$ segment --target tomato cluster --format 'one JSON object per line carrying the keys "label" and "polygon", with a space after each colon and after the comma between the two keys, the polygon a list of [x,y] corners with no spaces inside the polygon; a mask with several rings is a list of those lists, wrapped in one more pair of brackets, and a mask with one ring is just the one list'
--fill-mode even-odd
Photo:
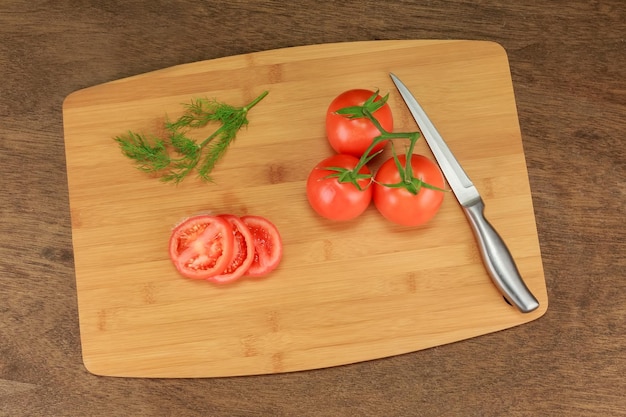
{"label": "tomato cluster", "polygon": [[[307,198],[312,208],[320,215],[328,219],[342,221],[354,219],[363,213],[372,201],[380,213],[390,221],[405,226],[416,226],[424,224],[434,217],[443,202],[444,177],[437,164],[424,156],[413,154],[413,148],[420,133],[393,133],[393,118],[390,107],[387,103],[388,96],[382,97],[376,92],[360,89],[346,91],[335,98],[326,110],[326,132],[329,143],[337,153],[318,163],[309,174],[306,186]],[[407,154],[398,156],[393,151],[393,156],[382,163],[376,173],[372,174],[367,164],[380,153],[388,142],[397,139],[410,139]]]}
{"label": "tomato cluster", "polygon": [[169,255],[177,271],[185,277],[192,279],[202,279],[221,284],[235,281],[243,276],[260,277],[266,275],[277,267],[282,257],[282,241],[277,228],[268,220],[262,217],[248,215],[240,217],[229,214],[221,215],[199,215],[188,218],[174,228],[169,241]]}

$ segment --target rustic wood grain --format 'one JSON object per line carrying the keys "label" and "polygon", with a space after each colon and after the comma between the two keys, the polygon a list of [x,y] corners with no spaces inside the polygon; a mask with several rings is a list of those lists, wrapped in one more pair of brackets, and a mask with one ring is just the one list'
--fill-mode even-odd
{"label": "rustic wood grain", "polygon": [[[0,169],[2,181],[0,243],[0,416],[211,415],[215,416],[290,415],[553,416],[626,416],[626,340],[623,329],[626,310],[624,235],[626,103],[626,11],[621,0],[532,2],[480,1],[383,2],[353,1],[323,4],[306,0],[298,3],[233,1],[111,2],[98,1],[33,3],[20,0],[0,3]],[[551,307],[542,318],[517,328],[449,345],[386,359],[315,371],[237,378],[176,380],[103,378],[90,375],[82,365],[62,124],[62,101],[69,93],[85,87],[178,64],[290,46],[375,39],[479,39],[499,42],[508,51]]]}

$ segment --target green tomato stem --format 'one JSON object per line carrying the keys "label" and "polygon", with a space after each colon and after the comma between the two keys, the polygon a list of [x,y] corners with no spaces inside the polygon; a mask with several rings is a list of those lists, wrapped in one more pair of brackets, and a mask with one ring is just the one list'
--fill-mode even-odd
{"label": "green tomato stem", "polygon": [[[372,175],[359,174],[360,170],[376,156],[383,152],[381,150],[370,155],[374,148],[382,141],[392,141],[392,154],[399,174],[401,179],[399,183],[395,184],[381,184],[381,185],[394,188],[404,188],[412,194],[417,195],[422,187],[440,191],[447,191],[429,184],[413,176],[411,161],[414,148],[420,136],[420,131],[408,132],[390,132],[384,129],[380,123],[372,113],[383,105],[382,104],[372,110],[371,106],[379,92],[377,90],[366,102],[363,106],[354,106],[338,110],[337,113],[349,118],[357,118],[366,117],[378,130],[381,134],[374,138],[371,144],[362,155],[354,169],[350,170],[343,168],[334,168],[338,173],[329,176],[336,176],[339,182],[352,182],[360,191],[361,189],[356,179],[368,178],[372,178]],[[394,149],[393,142],[394,139],[408,139],[409,143],[405,155],[406,162],[403,168]],[[388,95],[383,99],[383,104],[387,101]]]}

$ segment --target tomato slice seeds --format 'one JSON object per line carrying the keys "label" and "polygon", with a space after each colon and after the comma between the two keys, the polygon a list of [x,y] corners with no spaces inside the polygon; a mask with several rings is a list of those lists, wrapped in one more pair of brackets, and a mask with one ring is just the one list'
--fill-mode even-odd
{"label": "tomato slice seeds", "polygon": [[277,267],[281,260],[283,251],[281,238],[277,228],[265,218],[258,216],[244,216],[240,219],[248,226],[252,234],[254,242],[254,259],[250,267],[247,272],[248,276],[260,277],[265,275],[272,271]]}
{"label": "tomato slice seeds", "polygon": [[234,237],[232,231],[232,227],[227,220],[213,216],[201,215],[187,219],[174,228],[169,243],[169,253],[173,263],[180,274],[190,279],[204,279],[222,272],[230,262],[232,258]]}
{"label": "tomato slice seeds", "polygon": [[221,284],[235,281],[246,273],[254,260],[254,254],[255,254],[253,237],[251,232],[244,222],[239,217],[232,215],[219,215],[229,222],[233,229],[233,234],[234,240],[233,245],[233,254],[231,262],[222,273],[208,278],[210,281]]}

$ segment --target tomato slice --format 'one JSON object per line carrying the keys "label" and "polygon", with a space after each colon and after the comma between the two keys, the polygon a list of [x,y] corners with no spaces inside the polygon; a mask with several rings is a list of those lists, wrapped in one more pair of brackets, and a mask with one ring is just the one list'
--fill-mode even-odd
{"label": "tomato slice", "polygon": [[283,250],[282,241],[279,232],[275,225],[263,217],[247,215],[240,218],[249,229],[253,237],[255,250],[252,264],[248,270],[247,275],[255,277],[259,277],[267,274],[275,269],[281,261]]}
{"label": "tomato slice", "polygon": [[231,224],[226,219],[209,215],[199,215],[188,218],[175,227],[171,235],[169,245],[169,255],[178,272],[185,277],[193,279],[205,279],[222,273],[231,262],[233,256],[234,242],[234,237]]}
{"label": "tomato slice", "polygon": [[224,214],[219,216],[229,222],[232,226],[234,239],[233,254],[231,262],[222,273],[208,278],[210,281],[221,284],[235,281],[246,273],[254,260],[255,253],[253,236],[250,230],[240,218],[234,215]]}

